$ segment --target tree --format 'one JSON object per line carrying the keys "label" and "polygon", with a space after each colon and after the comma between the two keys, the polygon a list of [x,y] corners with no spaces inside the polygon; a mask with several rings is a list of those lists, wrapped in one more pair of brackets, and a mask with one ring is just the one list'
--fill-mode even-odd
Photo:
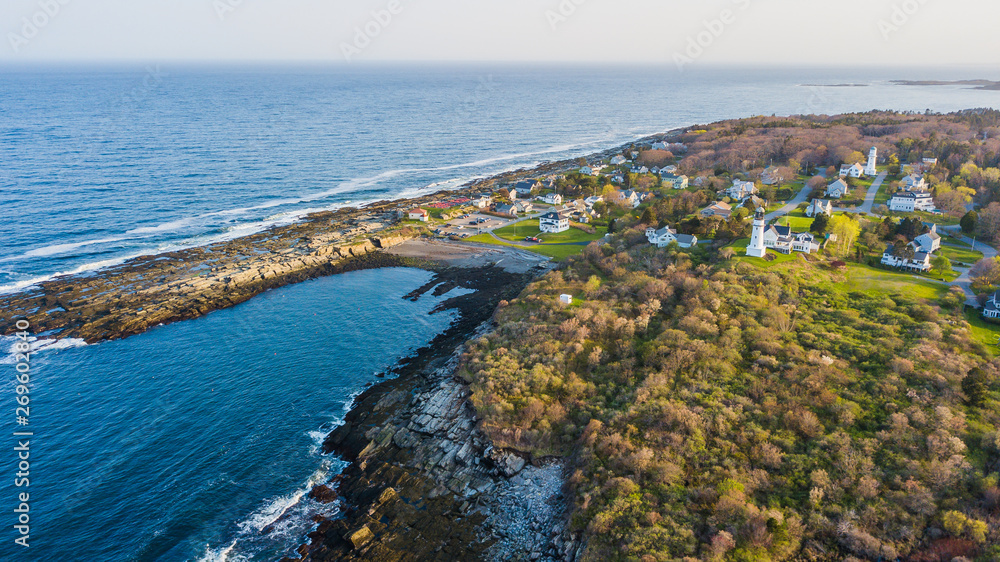
{"label": "tree", "polygon": [[989,396],[990,388],[990,382],[988,374],[982,369],[977,367],[971,370],[961,382],[962,391],[966,396],[970,405],[978,407],[983,405]]}
{"label": "tree", "polygon": [[945,255],[938,255],[931,260],[932,270],[943,277],[943,276],[952,271],[952,265],[950,260]]}
{"label": "tree", "polygon": [[984,258],[978,262],[970,269],[969,274],[974,286],[984,288],[988,288],[1000,284],[1000,258]]}
{"label": "tree", "polygon": [[824,235],[829,225],[830,217],[825,213],[819,213],[815,218],[810,228],[810,231],[818,235]]}
{"label": "tree", "polygon": [[838,246],[841,254],[847,254],[850,250],[860,233],[861,229],[860,224],[853,218],[847,215],[837,215],[830,219],[829,228],[830,232],[836,235],[838,240]]}
{"label": "tree", "polygon": [[607,228],[607,233],[612,235],[615,231],[616,225],[616,219],[612,218],[609,222]]}
{"label": "tree", "polygon": [[977,232],[980,237],[989,240],[996,240],[1000,232],[1000,203],[993,202],[978,214]]}
{"label": "tree", "polygon": [[974,211],[970,211],[961,218],[960,225],[963,233],[971,235],[975,233],[978,225],[978,214]]}
{"label": "tree", "polygon": [[653,225],[657,224],[657,218],[655,213],[651,207],[647,207],[643,213],[640,219],[640,224]]}

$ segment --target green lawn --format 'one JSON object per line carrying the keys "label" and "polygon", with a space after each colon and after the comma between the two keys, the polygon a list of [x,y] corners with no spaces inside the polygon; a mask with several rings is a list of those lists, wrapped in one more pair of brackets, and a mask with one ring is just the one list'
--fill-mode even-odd
{"label": "green lawn", "polygon": [[947,240],[942,243],[940,254],[948,258],[953,264],[962,263],[972,265],[983,258],[983,254],[972,249],[968,244],[955,240]]}
{"label": "green lawn", "polygon": [[909,273],[883,270],[859,264],[849,263],[847,267],[847,281],[840,287],[849,292],[860,292],[871,295],[882,294],[904,294],[928,300],[938,300],[947,294],[949,286],[943,283]]}
{"label": "green lawn", "polygon": [[560,233],[541,233],[538,226],[539,221],[535,219],[517,223],[494,231],[497,236],[507,241],[523,241],[525,237],[532,236],[539,237],[547,244],[580,243],[589,242],[603,238],[603,233],[589,234],[576,228]]}
{"label": "green lawn", "polygon": [[970,325],[973,337],[987,346],[992,351],[994,355],[1000,355],[1000,348],[997,344],[1000,333],[1000,325],[986,322],[982,317],[979,312],[973,309],[966,309],[966,318]]}
{"label": "green lawn", "polygon": [[814,219],[807,217],[800,211],[794,211],[794,212],[786,216],[778,218],[775,224],[779,226],[790,226],[793,232],[808,232],[812,225]]}
{"label": "green lawn", "polygon": [[749,263],[764,269],[768,269],[802,259],[795,253],[787,255],[769,250],[767,255],[775,257],[771,262],[764,259],[746,256],[746,249],[750,241],[749,239],[745,238],[734,241],[726,246],[736,250],[736,256],[733,260]]}
{"label": "green lawn", "polygon": [[[585,244],[573,244],[573,242],[588,242],[603,238],[602,234],[591,235],[577,229],[570,229],[570,231],[557,234],[544,234],[545,243],[540,244],[524,246],[499,241],[488,233],[472,236],[466,241],[514,247],[547,256],[560,261],[564,260],[570,256],[581,254],[586,246]],[[521,241],[526,236],[535,236],[539,234],[536,220],[533,233],[527,224],[523,222],[520,229],[515,229],[516,225],[512,225],[496,231],[497,235],[509,241]],[[518,237],[512,233],[516,230],[521,233]],[[511,229],[508,232],[501,234],[501,230]]]}

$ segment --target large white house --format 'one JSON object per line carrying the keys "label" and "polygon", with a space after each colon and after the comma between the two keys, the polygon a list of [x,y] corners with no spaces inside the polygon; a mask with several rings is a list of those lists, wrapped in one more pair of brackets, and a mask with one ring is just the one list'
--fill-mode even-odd
{"label": "large white house", "polygon": [[832,202],[827,200],[818,199],[814,199],[807,209],[805,213],[807,217],[813,218],[821,214],[832,215],[833,209]]}
{"label": "large white house", "polygon": [[493,199],[492,194],[484,193],[477,196],[473,201],[474,206],[478,208],[483,209],[489,207],[493,204]]}
{"label": "large white house", "polygon": [[913,251],[913,258],[899,257],[895,255],[894,247],[892,245],[888,246],[882,256],[881,263],[888,266],[913,271],[925,272],[931,270],[931,254],[921,251],[920,247],[915,243],[911,242],[909,245]]}
{"label": "large white house", "polygon": [[769,186],[782,183],[784,179],[781,175],[779,170],[777,167],[771,166],[764,170],[762,174],[762,183]]}
{"label": "large white house", "polygon": [[726,190],[726,195],[732,199],[740,201],[758,193],[759,191],[754,183],[740,180],[735,180],[732,186]]}
{"label": "large white house", "polygon": [[986,303],[983,310],[983,317],[991,319],[1000,319],[1000,290],[996,293],[994,293]]}
{"label": "large white house", "polygon": [[843,179],[839,179],[828,185],[825,193],[827,197],[838,199],[842,198],[850,194],[850,190],[848,184]]}
{"label": "large white house", "polygon": [[860,163],[856,163],[851,165],[843,165],[840,170],[840,177],[862,178],[865,174],[864,169]]}
{"label": "large white house", "polygon": [[888,201],[888,206],[891,211],[900,212],[931,211],[935,208],[935,204],[932,195],[926,192],[898,192]]}
{"label": "large white house", "polygon": [[646,230],[646,235],[649,242],[660,248],[665,247],[676,241],[680,248],[690,248],[697,245],[698,241],[697,237],[693,235],[678,234],[677,231],[668,226],[657,230],[651,227]]}
{"label": "large white house", "polygon": [[920,249],[920,251],[927,253],[932,253],[940,249],[942,238],[937,232],[937,225],[932,225],[930,231],[926,233],[916,237],[914,241]]}
{"label": "large white house", "polygon": [[563,196],[559,194],[555,193],[549,193],[545,195],[538,199],[550,205],[561,205],[563,202]]}
{"label": "large white house", "polygon": [[543,215],[539,218],[539,230],[544,233],[558,233],[568,231],[570,227],[569,215],[557,212],[551,212]]}
{"label": "large white house", "polygon": [[763,243],[765,247],[788,255],[794,251],[803,253],[810,254],[819,250],[819,246],[815,241],[815,237],[809,233],[796,233],[792,232],[790,227],[786,226],[777,226],[773,225],[765,229],[763,236]]}
{"label": "large white house", "polygon": [[628,161],[624,156],[620,155],[616,155],[610,161],[611,166],[619,166],[624,164]]}

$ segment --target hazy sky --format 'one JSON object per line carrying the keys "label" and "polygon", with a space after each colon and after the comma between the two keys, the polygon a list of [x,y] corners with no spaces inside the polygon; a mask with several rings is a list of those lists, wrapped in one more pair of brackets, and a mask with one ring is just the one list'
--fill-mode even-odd
{"label": "hazy sky", "polygon": [[705,0],[80,0],[3,0],[0,4],[0,29],[4,36],[0,61],[155,60],[347,61],[412,60],[655,62],[682,64],[687,60],[702,62],[813,65],[891,65],[1000,64],[1000,2],[981,0]]}

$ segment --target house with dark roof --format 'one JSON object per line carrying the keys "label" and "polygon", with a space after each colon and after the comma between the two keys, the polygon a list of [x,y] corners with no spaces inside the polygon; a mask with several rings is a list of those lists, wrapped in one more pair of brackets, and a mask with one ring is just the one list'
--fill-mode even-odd
{"label": "house with dark roof", "polygon": [[849,184],[841,178],[828,185],[825,193],[827,197],[838,199],[842,198],[850,194]]}
{"label": "house with dark roof", "polygon": [[928,192],[898,192],[888,201],[888,206],[891,211],[899,212],[932,211],[936,207],[932,195]]}
{"label": "house with dark roof", "polygon": [[668,226],[660,229],[655,229],[651,227],[646,230],[647,241],[662,249],[675,241],[681,248],[690,248],[698,244],[698,238],[693,235],[680,234],[674,229]]}
{"label": "house with dark roof", "polygon": [[772,225],[765,230],[763,238],[763,243],[765,247],[784,254],[791,254],[793,251],[803,253],[810,254],[819,250],[819,246],[815,241],[815,237],[810,233],[798,233],[792,232],[790,227],[783,226]]}
{"label": "house with dark roof", "polygon": [[498,204],[495,211],[499,214],[513,217],[517,217],[518,211],[514,205],[504,204]]}
{"label": "house with dark roof", "polygon": [[542,215],[539,219],[539,230],[544,233],[558,233],[568,231],[570,227],[569,213],[559,212],[550,212]]}
{"label": "house with dark roof", "polygon": [[931,270],[931,254],[926,252],[922,252],[917,244],[911,242],[908,246],[912,249],[913,257],[906,257],[902,254],[898,256],[893,245],[889,245],[882,255],[881,264],[909,271],[925,272]]}
{"label": "house with dark roof", "polygon": [[984,318],[991,319],[1000,319],[1000,290],[991,296],[984,306],[983,313]]}

